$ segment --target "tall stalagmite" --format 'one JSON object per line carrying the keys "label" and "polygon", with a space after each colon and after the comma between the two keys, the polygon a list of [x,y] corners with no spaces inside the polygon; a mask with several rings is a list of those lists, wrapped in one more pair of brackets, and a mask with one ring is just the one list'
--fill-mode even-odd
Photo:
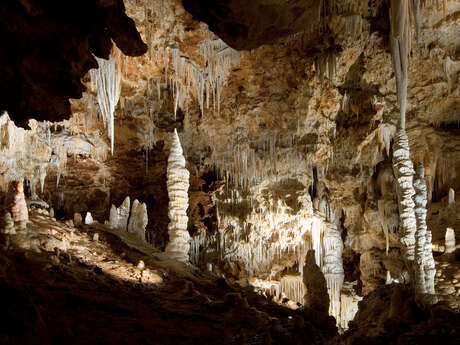
{"label": "tall stalagmite", "polygon": [[426,261],[426,246],[428,245],[426,233],[427,227],[426,220],[427,190],[426,183],[424,177],[424,167],[422,163],[417,163],[416,172],[414,184],[414,188],[416,193],[414,198],[415,202],[415,212],[417,224],[417,230],[415,236],[416,241],[415,248],[415,262],[416,264],[414,268],[415,278],[415,288],[417,293],[423,294],[427,293],[427,289],[425,269]]}
{"label": "tall stalagmite", "polygon": [[304,305],[307,307],[316,311],[327,315],[329,307],[329,298],[326,281],[322,272],[316,263],[315,256],[315,250],[309,250],[306,255],[305,262],[303,269],[303,280],[306,287],[306,292],[304,296]]}
{"label": "tall stalagmite", "polygon": [[406,107],[408,76],[408,63],[410,40],[409,0],[391,0],[391,33],[390,37],[396,80],[397,91],[400,109],[400,119],[398,132],[396,133],[393,151],[393,165],[395,176],[398,182],[397,187],[400,221],[400,240],[402,244],[403,255],[410,273],[413,273],[412,269],[415,253],[415,241],[416,223],[413,197],[415,193],[413,185],[413,177],[414,173],[413,164],[410,158],[410,152],[408,138],[405,131],[406,115]]}
{"label": "tall stalagmite", "polygon": [[184,262],[189,262],[190,238],[187,228],[188,219],[187,215],[188,203],[189,172],[185,167],[185,160],[179,138],[175,129],[172,140],[167,170],[167,186],[169,198],[169,214],[170,222],[168,226],[169,242],[166,248],[166,253],[172,258]]}
{"label": "tall stalagmite", "polygon": [[340,297],[344,279],[344,273],[342,260],[343,244],[340,233],[335,225],[328,222],[326,225],[326,230],[323,235],[324,253],[323,265],[322,270],[327,283],[330,301],[329,314],[335,317],[338,323],[340,316]]}

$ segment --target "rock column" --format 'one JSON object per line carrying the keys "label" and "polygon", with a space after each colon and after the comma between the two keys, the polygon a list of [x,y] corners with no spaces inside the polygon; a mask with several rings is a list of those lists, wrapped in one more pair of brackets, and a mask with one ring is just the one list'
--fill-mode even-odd
{"label": "rock column", "polygon": [[184,262],[189,262],[190,238],[187,228],[188,219],[187,215],[188,203],[189,172],[185,167],[185,160],[179,138],[175,129],[173,136],[170,153],[168,160],[167,175],[167,185],[169,200],[169,213],[170,222],[168,226],[169,242],[166,248],[166,253],[172,258]]}

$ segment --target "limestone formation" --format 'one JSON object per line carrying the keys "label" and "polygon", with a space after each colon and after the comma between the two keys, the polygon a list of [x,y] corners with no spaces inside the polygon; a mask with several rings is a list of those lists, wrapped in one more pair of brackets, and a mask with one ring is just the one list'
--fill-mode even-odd
{"label": "limestone formation", "polygon": [[113,204],[110,211],[109,222],[109,228],[116,229],[122,231],[127,231],[129,218],[130,214],[130,205],[131,205],[129,196],[128,195],[118,209]]}
{"label": "limestone formation", "polygon": [[433,255],[432,242],[432,233],[430,230],[426,230],[425,253],[425,268],[424,266],[425,275],[426,293],[431,295],[435,294],[435,281],[434,281],[436,273],[435,263]]}
{"label": "limestone formation", "polygon": [[326,280],[321,270],[316,263],[315,258],[315,250],[308,250],[305,260],[305,264],[303,268],[303,280],[306,287],[306,292],[304,296],[304,305],[307,307],[324,314],[328,314],[329,307],[329,297]]}
{"label": "limestone formation", "polygon": [[134,234],[142,241],[146,241],[145,233],[148,220],[147,207],[145,203],[141,203],[136,199],[135,199],[132,206],[128,224],[127,231]]}
{"label": "limestone formation", "polygon": [[3,229],[3,233],[8,234],[15,234],[16,232],[14,228],[14,222],[13,220],[10,212],[5,212],[3,220],[3,224],[4,228]]}
{"label": "limestone formation", "polygon": [[448,200],[448,205],[452,205],[455,204],[455,193],[454,189],[450,188],[449,187]]}
{"label": "limestone formation", "polygon": [[426,246],[428,245],[426,242],[426,233],[427,229],[426,220],[426,214],[427,196],[426,183],[424,177],[424,167],[422,163],[417,163],[416,172],[414,183],[415,194],[414,198],[415,204],[415,212],[417,227],[415,235],[415,263],[414,267],[415,281],[415,289],[416,293],[421,294],[427,293],[426,288],[425,274],[426,256]]}
{"label": "limestone formation", "polygon": [[448,227],[446,230],[445,237],[445,253],[447,254],[452,253],[455,251],[456,245],[455,233],[453,228]]}
{"label": "limestone formation", "polygon": [[344,280],[344,273],[342,260],[343,244],[340,233],[338,230],[336,225],[328,222],[326,224],[326,230],[323,235],[324,254],[322,270],[327,283],[330,303],[329,314],[335,317],[338,323],[340,316],[340,312],[341,301],[340,303],[341,292]]}
{"label": "limestone formation", "polygon": [[188,203],[189,172],[185,167],[185,160],[179,138],[176,130],[174,130],[168,161],[167,174],[167,186],[169,198],[169,213],[170,222],[168,226],[169,242],[166,248],[166,253],[172,258],[184,262],[188,262],[190,246],[189,242],[190,238],[187,228],[188,219],[187,215]]}
{"label": "limestone formation", "polygon": [[27,204],[25,198],[23,184],[21,181],[12,181],[10,189],[10,194],[7,196],[6,201],[7,212],[10,212],[13,222],[18,225],[19,229],[25,229],[27,223],[29,219]]}
{"label": "limestone formation", "polygon": [[84,223],[87,225],[89,225],[93,223],[94,221],[92,216],[90,212],[88,211],[86,214]]}
{"label": "limestone formation", "polygon": [[74,219],[73,221],[75,226],[78,226],[82,224],[82,217],[80,213],[74,213]]}
{"label": "limestone formation", "polygon": [[407,135],[404,129],[400,129],[396,135],[393,150],[393,163],[394,171],[397,181],[398,200],[400,220],[400,239],[402,246],[404,258],[409,266],[410,269],[415,256],[415,243],[416,221],[414,209],[415,205],[413,199],[415,192],[413,185],[413,177],[414,173],[413,164],[410,158],[409,144]]}

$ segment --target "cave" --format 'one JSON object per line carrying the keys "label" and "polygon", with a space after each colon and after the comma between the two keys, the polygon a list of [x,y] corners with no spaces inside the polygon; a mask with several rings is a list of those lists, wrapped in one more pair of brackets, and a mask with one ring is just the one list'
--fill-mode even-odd
{"label": "cave", "polygon": [[265,345],[460,344],[460,21],[459,0],[252,0],[87,0],[77,1],[39,0],[3,0],[0,4],[0,198],[0,297],[4,322],[0,323],[0,344],[260,344]]}

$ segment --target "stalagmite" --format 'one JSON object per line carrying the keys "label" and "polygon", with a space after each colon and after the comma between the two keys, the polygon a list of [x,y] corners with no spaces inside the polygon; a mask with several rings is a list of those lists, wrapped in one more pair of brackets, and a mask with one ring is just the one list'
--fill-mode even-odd
{"label": "stalagmite", "polygon": [[81,225],[82,223],[82,217],[80,213],[74,213],[74,225],[77,226]]}
{"label": "stalagmite", "polygon": [[148,222],[147,207],[145,203],[141,203],[136,199],[133,203],[129,220],[128,228],[127,229],[129,233],[134,233],[137,237],[143,241],[146,241],[145,235],[146,227]]}
{"label": "stalagmite", "polygon": [[340,312],[340,296],[344,279],[344,275],[342,259],[343,245],[340,232],[339,232],[334,224],[327,222],[326,225],[326,230],[323,235],[324,255],[324,261],[322,269],[325,279],[326,279],[330,302],[329,314],[335,317],[339,324]]}
{"label": "stalagmite", "polygon": [[425,269],[424,267],[425,275],[426,293],[431,294],[431,295],[435,294],[435,285],[434,280],[436,273],[435,263],[433,255],[432,244],[432,235],[430,230],[426,230],[425,253]]}
{"label": "stalagmite", "polygon": [[455,191],[451,188],[449,188],[448,199],[448,205],[452,205],[455,204]]}
{"label": "stalagmite", "polygon": [[130,207],[131,205],[129,196],[128,195],[118,209],[112,204],[109,217],[109,227],[113,229],[117,229],[123,231],[127,231],[128,226],[128,222],[130,214]]}
{"label": "stalagmite", "polygon": [[415,203],[415,212],[417,227],[415,235],[415,265],[414,269],[415,279],[415,291],[419,294],[426,294],[425,271],[424,273],[425,265],[426,232],[427,228],[426,221],[427,208],[426,210],[427,200],[427,189],[424,177],[424,167],[422,163],[417,163],[416,172],[414,183],[415,195],[414,199]]}
{"label": "stalagmite", "polygon": [[88,225],[92,224],[94,221],[92,216],[90,212],[89,211],[86,213],[85,220],[85,224]]}
{"label": "stalagmite", "polygon": [[452,253],[455,251],[456,245],[455,233],[453,228],[448,227],[446,230],[445,237],[445,253]]}
{"label": "stalagmite", "polygon": [[398,195],[398,202],[400,218],[400,240],[403,246],[403,254],[410,270],[415,256],[415,243],[416,221],[414,209],[415,205],[413,199],[415,192],[413,185],[413,176],[414,172],[412,162],[410,158],[409,144],[406,132],[402,129],[397,132],[393,150],[393,166],[395,175],[398,183],[397,187]]}
{"label": "stalagmite", "polygon": [[3,221],[4,225],[3,233],[8,234],[16,234],[16,232],[14,228],[14,222],[13,220],[10,212],[5,212]]}
{"label": "stalagmite", "polygon": [[328,314],[329,306],[329,296],[325,277],[316,263],[314,250],[308,250],[305,260],[305,264],[303,268],[304,273],[303,276],[303,280],[306,287],[306,292],[304,296],[304,306],[324,314]]}
{"label": "stalagmite", "polygon": [[23,184],[21,181],[14,181],[11,185],[11,196],[9,197],[9,201],[7,201],[7,210],[11,212],[12,219],[14,223],[18,225],[19,229],[25,229],[29,218],[27,206],[25,199]]}
{"label": "stalagmite", "polygon": [[167,186],[169,198],[169,213],[170,222],[168,226],[169,242],[166,248],[166,253],[172,258],[184,262],[188,262],[190,246],[189,242],[190,238],[187,228],[188,219],[187,215],[188,203],[189,172],[185,167],[185,160],[179,138],[175,128],[172,140],[167,169]]}

